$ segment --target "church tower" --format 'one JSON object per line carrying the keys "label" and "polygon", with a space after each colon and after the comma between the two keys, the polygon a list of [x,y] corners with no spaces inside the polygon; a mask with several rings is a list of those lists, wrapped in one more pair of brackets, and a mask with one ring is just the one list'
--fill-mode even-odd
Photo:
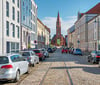
{"label": "church tower", "polygon": [[61,33],[61,24],[59,12],[58,12],[56,24],[56,33],[53,37],[51,41],[51,44],[56,46],[60,46],[65,45],[65,40],[62,34]]}
{"label": "church tower", "polygon": [[56,25],[56,38],[60,38],[61,36],[61,23],[60,19],[59,12],[58,13]]}

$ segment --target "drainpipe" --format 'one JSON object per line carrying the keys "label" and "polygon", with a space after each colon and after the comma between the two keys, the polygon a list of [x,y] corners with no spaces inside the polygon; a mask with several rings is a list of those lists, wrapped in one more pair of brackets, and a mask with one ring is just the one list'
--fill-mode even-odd
{"label": "drainpipe", "polygon": [[5,0],[2,0],[2,54],[4,54],[4,18],[3,9],[4,11],[3,6],[3,1]]}

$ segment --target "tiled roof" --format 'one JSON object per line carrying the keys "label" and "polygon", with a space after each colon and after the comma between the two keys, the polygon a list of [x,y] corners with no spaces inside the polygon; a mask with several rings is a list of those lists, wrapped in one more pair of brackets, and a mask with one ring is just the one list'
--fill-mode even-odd
{"label": "tiled roof", "polygon": [[92,8],[88,11],[87,10],[86,14],[100,14],[100,3],[97,4],[97,5]]}

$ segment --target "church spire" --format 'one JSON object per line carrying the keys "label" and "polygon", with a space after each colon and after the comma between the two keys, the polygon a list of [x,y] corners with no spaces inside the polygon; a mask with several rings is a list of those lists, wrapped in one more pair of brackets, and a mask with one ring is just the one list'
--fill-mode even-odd
{"label": "church spire", "polygon": [[58,10],[57,22],[60,22],[60,17],[59,12]]}

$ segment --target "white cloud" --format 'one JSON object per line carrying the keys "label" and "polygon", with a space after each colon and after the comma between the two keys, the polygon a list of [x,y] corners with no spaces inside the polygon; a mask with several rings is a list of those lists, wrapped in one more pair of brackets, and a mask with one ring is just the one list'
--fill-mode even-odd
{"label": "white cloud", "polygon": [[[61,33],[64,35],[68,34],[67,33],[67,29],[71,27],[73,25],[74,25],[75,22],[77,18],[76,16],[69,16],[64,19],[60,18],[61,20]],[[51,36],[54,36],[52,35],[56,34],[56,23],[57,17],[46,17],[41,21],[50,28],[51,32]]]}

